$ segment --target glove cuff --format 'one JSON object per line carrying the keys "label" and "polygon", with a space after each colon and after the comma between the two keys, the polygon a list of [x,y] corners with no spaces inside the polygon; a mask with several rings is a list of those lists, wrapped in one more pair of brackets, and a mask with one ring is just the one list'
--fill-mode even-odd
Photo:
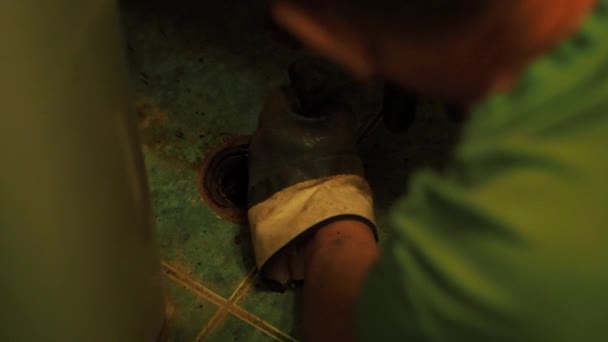
{"label": "glove cuff", "polygon": [[250,181],[248,193],[248,199],[249,207],[251,208],[269,199],[275,194],[300,184],[306,184],[306,181],[313,180],[323,180],[334,175],[357,175],[362,176],[364,172],[362,163],[355,151],[348,151],[341,155],[333,155],[314,159],[314,162],[309,162],[290,163],[274,165],[272,172],[252,172],[257,173],[269,174],[271,175],[259,180],[250,175]]}
{"label": "glove cuff", "polygon": [[303,255],[299,251],[297,240],[309,232],[334,220],[343,219],[353,219],[362,221],[370,225],[376,235],[375,220],[373,210],[373,201],[370,187],[364,178],[358,175],[340,175],[325,178],[306,181],[293,185],[278,192],[268,199],[250,208],[248,214],[257,265],[263,277],[275,281],[284,286],[293,281],[304,279],[303,264]]}

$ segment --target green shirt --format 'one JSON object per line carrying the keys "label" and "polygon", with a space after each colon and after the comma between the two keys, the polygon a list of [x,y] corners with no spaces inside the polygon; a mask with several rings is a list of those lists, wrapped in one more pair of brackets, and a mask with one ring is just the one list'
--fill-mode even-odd
{"label": "green shirt", "polygon": [[392,212],[393,234],[383,249],[383,257],[368,279],[357,307],[356,327],[362,341],[608,341],[608,0],[600,0],[597,8],[578,33],[550,54],[534,62],[517,87],[509,93],[491,98],[477,107],[463,141],[448,172],[441,175],[429,170],[418,173],[412,180],[408,196],[397,203]]}

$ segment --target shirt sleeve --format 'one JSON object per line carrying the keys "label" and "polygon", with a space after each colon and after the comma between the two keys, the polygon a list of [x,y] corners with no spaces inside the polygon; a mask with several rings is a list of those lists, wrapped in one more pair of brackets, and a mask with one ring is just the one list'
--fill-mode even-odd
{"label": "shirt sleeve", "polygon": [[598,312],[607,308],[601,288],[607,284],[607,275],[599,260],[606,260],[606,233],[603,225],[608,221],[602,207],[606,202],[601,183],[592,181],[604,177],[587,170],[605,170],[606,160],[594,161],[599,168],[586,164],[582,145],[579,150],[535,141],[517,141],[494,146],[478,145],[456,163],[449,174],[441,175],[428,171],[421,172],[412,180],[408,197],[394,206],[391,219],[393,229],[384,246],[381,260],[371,271],[356,309],[357,331],[361,341],[478,341],[589,340],[590,335],[602,330]]}
{"label": "shirt sleeve", "polygon": [[608,341],[606,326],[608,275],[608,180],[608,108],[607,55],[608,0],[600,0],[592,14],[573,37],[528,67],[517,86],[506,94],[499,94],[478,105],[467,127],[464,141],[447,173],[421,172],[411,179],[408,194],[392,208],[391,231],[383,246],[383,255],[368,277],[356,309],[357,330],[362,341]]}

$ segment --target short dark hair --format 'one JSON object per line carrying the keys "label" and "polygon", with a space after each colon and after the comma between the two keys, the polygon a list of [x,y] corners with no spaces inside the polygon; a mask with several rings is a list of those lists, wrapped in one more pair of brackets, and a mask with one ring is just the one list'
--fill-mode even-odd
{"label": "short dark hair", "polygon": [[415,33],[440,31],[473,19],[485,10],[493,0],[282,0],[295,3],[306,9],[317,11],[329,11],[340,15],[350,20],[358,26],[363,25],[367,29],[388,29],[400,31],[404,33],[409,32]]}

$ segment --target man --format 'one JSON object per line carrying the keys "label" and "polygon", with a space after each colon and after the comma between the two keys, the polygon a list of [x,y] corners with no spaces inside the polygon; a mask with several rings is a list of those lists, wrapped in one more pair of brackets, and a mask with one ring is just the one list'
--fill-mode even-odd
{"label": "man", "polygon": [[405,88],[472,108],[469,126],[450,167],[442,175],[426,169],[410,179],[408,196],[398,201],[392,211],[392,237],[379,251],[376,242],[371,196],[355,151],[347,113],[330,106],[317,114],[299,111],[297,100],[288,88],[270,97],[251,145],[249,215],[258,265],[265,277],[284,283],[304,278],[304,321],[307,341],[404,341],[437,340],[464,341],[606,341],[608,336],[604,326],[608,311],[608,210],[608,152],[608,64],[608,0],[349,0],[280,0],[274,4],[275,19],[299,38],[363,79],[378,75],[396,80]]}

